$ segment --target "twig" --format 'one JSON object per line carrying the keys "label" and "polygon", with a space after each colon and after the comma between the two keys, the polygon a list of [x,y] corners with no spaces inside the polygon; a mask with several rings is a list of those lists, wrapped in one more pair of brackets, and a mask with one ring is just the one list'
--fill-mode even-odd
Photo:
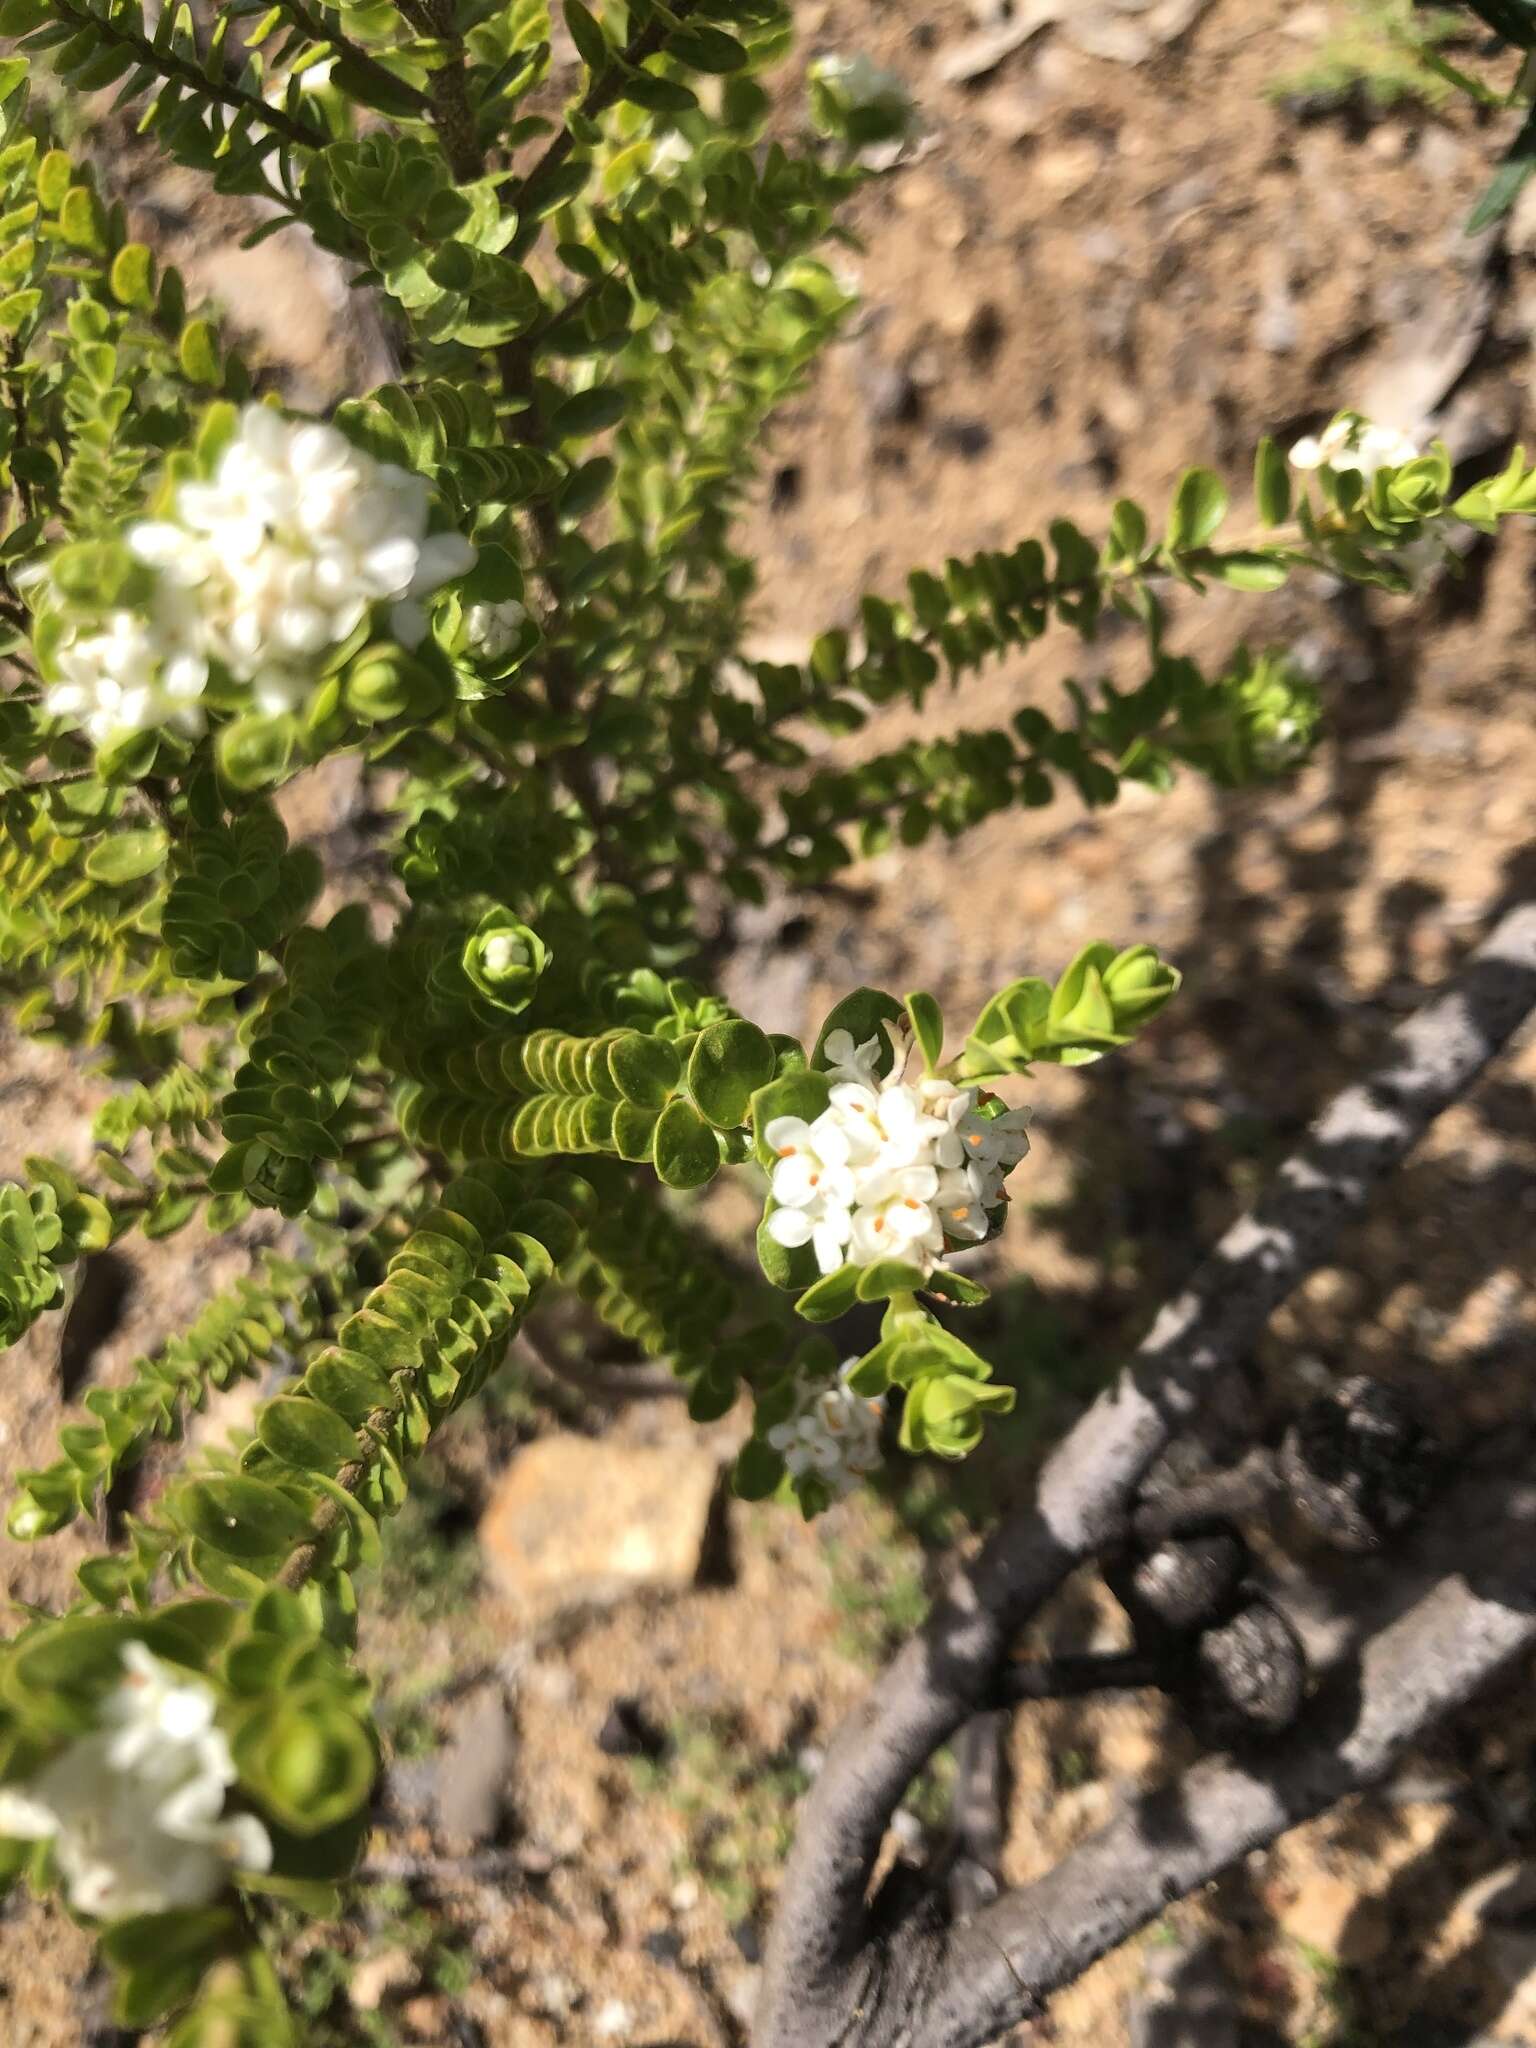
{"label": "twig", "polygon": [[766,2048],[819,2040],[796,2020],[806,2007],[845,2011],[850,1985],[869,1977],[872,1928],[866,1893],[887,1823],[914,1774],[972,1713],[987,1705],[1013,1639],[1073,1569],[1125,1537],[1141,1479],[1178,1429],[1211,1397],[1214,1382],[1243,1359],[1284,1297],[1335,1249],[1340,1231],[1446,1107],[1462,1095],[1536,1004],[1536,902],[1510,909],[1453,983],[1395,1034],[1375,1072],[1334,1099],[1252,1212],[1232,1227],[1180,1296],[1164,1308],[1125,1374],[1087,1412],[1045,1465],[1032,1502],[1007,1520],[953,1581],[921,1633],[904,1650],[842,1730],[810,1795],[786,1876],[768,1958],[757,2040]]}
{"label": "twig", "polygon": [[465,68],[462,42],[457,31],[453,0],[398,0],[400,10],[421,35],[440,42],[444,61],[429,74],[429,115],[456,181],[463,184],[479,177],[484,169],[483,154],[479,146]]}

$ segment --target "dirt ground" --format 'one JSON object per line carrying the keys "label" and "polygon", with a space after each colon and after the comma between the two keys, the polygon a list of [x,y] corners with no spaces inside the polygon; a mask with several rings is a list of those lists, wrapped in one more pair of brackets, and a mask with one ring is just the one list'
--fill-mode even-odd
{"label": "dirt ground", "polygon": [[[833,892],[742,919],[725,971],[727,992],[769,1028],[808,1028],[852,982],[932,989],[958,1020],[1014,974],[1055,971],[1088,937],[1154,941],[1185,969],[1186,993],[1129,1056],[1088,1073],[1042,1072],[1031,1086],[1037,1135],[978,1325],[1021,1402],[964,1492],[927,1471],[805,1526],[772,1509],[731,1507],[698,1583],[671,1595],[531,1620],[481,1564],[474,1524],[509,1459],[565,1423],[690,1461],[724,1454],[737,1421],[700,1440],[671,1401],[553,1403],[539,1373],[518,1374],[436,1461],[429,1498],[400,1531],[364,1644],[392,1744],[388,1799],[350,1919],[295,1937],[293,1972],[327,2043],[722,2048],[742,2043],[792,1809],[837,1721],[922,1607],[948,1552],[1026,1470],[1320,1105],[1536,874],[1536,740],[1529,621],[1536,536],[1512,533],[1418,607],[1313,587],[1181,606],[1173,644],[1218,661],[1240,640],[1295,645],[1323,684],[1330,727],[1315,762],[1287,788],[1225,797],[1191,781],[1087,818],[1071,799],[859,866]],[[774,432],[749,536],[764,569],[758,648],[793,651],[917,565],[1011,541],[1063,513],[1095,532],[1118,493],[1158,504],[1191,460],[1222,468],[1240,500],[1255,438],[1306,431],[1343,403],[1438,426],[1471,473],[1530,428],[1536,213],[1474,243],[1461,231],[1499,142],[1469,111],[1322,109],[1270,97],[1325,33],[1330,7],[1215,0],[1148,55],[1048,25],[969,83],[950,82],[971,39],[1006,17],[912,0],[808,0],[798,7],[806,50],[864,50],[909,79],[929,124],[926,142],[856,206],[863,314]],[[1297,1832],[1102,1964],[1018,2038],[1072,2048],[1336,2048],[1536,2040],[1536,1723],[1517,1689],[1413,1761],[1389,1791]],[[1536,1387],[1536,1044],[1528,1039],[1454,1112],[1274,1325],[1253,1388],[1275,1415],[1352,1366],[1395,1378],[1454,1441],[1528,1413]],[[152,228],[307,404],[384,373],[385,347],[284,236],[242,256],[228,214],[169,177],[137,192]],[[1014,1733],[1009,1875],[1027,1877],[1189,1750],[1162,1708],[1134,1701],[1021,1712]],[[13,1900],[0,1921],[0,2037],[19,2048],[81,2041],[87,1943],[58,1914]],[[922,714],[892,708],[838,748],[851,759],[925,728],[996,724],[1075,673],[1132,675],[1136,647],[1110,637],[1089,651],[1057,637]],[[174,1328],[243,1256],[184,1235],[133,1269],[120,1318],[72,1376],[74,1397]],[[7,1043],[0,1085],[0,1167],[39,1147],[82,1153],[90,1091],[76,1071],[36,1045]],[[41,1327],[0,1375],[0,1443],[14,1468],[42,1461],[65,1414],[57,1328]],[[505,1757],[491,1805],[458,1841],[442,1829],[441,1790],[485,1751]],[[77,1553],[67,1539],[0,1557],[14,1599],[59,1598]],[[1084,1586],[1051,1629],[1058,1647],[1112,1639],[1103,1598]],[[942,1763],[903,1823],[914,1854],[944,1811]],[[1207,2032],[1168,2032],[1164,2000],[1203,1984]],[[716,1228],[744,1226],[746,1197],[716,1204]]]}

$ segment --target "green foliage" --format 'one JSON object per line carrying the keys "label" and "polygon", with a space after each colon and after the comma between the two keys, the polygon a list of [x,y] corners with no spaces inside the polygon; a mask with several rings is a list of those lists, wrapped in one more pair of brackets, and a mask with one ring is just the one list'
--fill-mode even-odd
{"label": "green foliage", "polygon": [[1277,97],[1306,96],[1341,102],[1357,92],[1374,108],[1385,109],[1413,101],[1437,109],[1455,97],[1455,85],[1431,59],[1465,32],[1464,19],[1447,6],[1425,7],[1412,0],[1347,0],[1331,10],[1326,30],[1306,62],[1279,74],[1270,82],[1269,91]]}
{"label": "green foliage", "polygon": [[[544,0],[143,7],[138,0],[2,0],[0,86],[0,995],[10,1028],[68,1047],[101,1088],[88,1166],[37,1159],[0,1191],[0,1341],[63,1302],[79,1258],[125,1237],[251,1226],[279,1245],[63,1428],[56,1460],[18,1478],[9,1527],[34,1539],[98,1508],[123,1474],[225,1385],[262,1371],[265,1397],[248,1438],[186,1457],[117,1544],[84,1562],[73,1607],[35,1616],[0,1651],[0,1782],[14,1826],[37,1828],[41,1790],[99,1764],[98,1718],[144,1650],[204,1690],[227,1823],[259,1820],[270,1871],[217,1851],[205,1896],[103,1925],[125,2025],[167,2020],[173,2048],[298,2040],[244,1892],[323,1910],[363,1839],[377,1743],[352,1654],[358,1598],[429,1445],[485,1386],[547,1289],[575,1294],[625,1344],[671,1365],[701,1423],[751,1403],[736,1490],[819,1513],[891,1449],[953,1461],[1016,1399],[951,1325],[986,1292],[951,1260],[1003,1230],[1026,1117],[991,1086],[1124,1049],[1176,993],[1179,975],[1149,947],[1096,940],[1054,982],[1027,972],[950,1031],[933,995],[849,989],[809,1040],[768,1033],[705,985],[719,901],[822,886],[857,859],[1061,798],[1091,811],[1189,770],[1224,788],[1289,774],[1313,745],[1322,706],[1282,651],[1238,651],[1208,674],[1168,645],[1165,589],[1270,592],[1306,569],[1401,591],[1454,520],[1488,529],[1536,510],[1525,454],[1454,501],[1446,451],[1361,453],[1367,423],[1341,415],[1303,486],[1271,443],[1255,463],[1256,528],[1209,469],[1186,471],[1163,514],[1122,499],[1096,535],[1060,518],[1013,545],[917,569],[785,663],[744,658],[758,576],[740,533],[772,417],[847,323],[855,296],[833,263],[842,205],[915,130],[901,83],[853,59],[813,66],[805,124],[771,125],[765,78],[790,45],[783,0],[562,10],[582,79],[563,109],[550,94],[552,22]],[[256,399],[240,353],[27,99],[34,61],[77,97],[107,90],[168,158],[261,205],[263,235],[297,222],[388,304],[399,376],[316,424]],[[1029,650],[1060,629],[1091,650],[1109,618],[1141,636],[1140,677],[1078,681],[1043,703],[1028,688]],[[708,1235],[696,1192],[727,1174],[761,1200],[760,1278]],[[358,801],[312,843],[290,844],[286,786],[348,756]],[[950,694],[994,661],[1020,679],[1007,722],[974,730]],[[852,736],[889,706],[921,715],[921,737],[815,761],[815,735]],[[883,1303],[879,1340],[853,1360],[819,1329]],[[42,1842],[3,1853],[46,1886],[68,1862]],[[748,1828],[779,1853],[779,1808]]]}

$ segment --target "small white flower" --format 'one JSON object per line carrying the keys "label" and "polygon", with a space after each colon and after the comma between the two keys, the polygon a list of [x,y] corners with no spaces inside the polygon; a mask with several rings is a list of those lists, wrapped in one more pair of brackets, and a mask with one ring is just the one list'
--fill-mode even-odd
{"label": "small white flower", "polygon": [[839,1029],[828,1034],[824,1048],[827,1065],[826,1071],[838,1081],[859,1084],[872,1088],[878,1085],[878,1068],[882,1049],[882,1041],[878,1033],[861,1044],[856,1044],[850,1031]]}
{"label": "small white flower", "polygon": [[691,143],[678,130],[672,130],[653,141],[648,168],[651,174],[660,179],[668,179],[692,158],[694,152]]}
{"label": "small white flower", "polygon": [[836,1381],[814,1383],[801,1389],[793,1415],[767,1432],[768,1444],[780,1453],[792,1478],[815,1474],[841,1497],[880,1463],[879,1434],[884,1400],[865,1398],[851,1391],[846,1380],[859,1361],[852,1357],[841,1365]]}
{"label": "small white flower", "polygon": [[207,1904],[226,1883],[232,1866],[261,1872],[271,1867],[271,1842],[255,1816],[224,1813],[226,1792],[237,1780],[227,1740],[215,1724],[216,1696],[203,1681],[172,1669],[137,1642],[123,1649],[126,1676],[102,1703],[100,1727],[72,1742],[25,1786],[0,1788],[0,1835],[52,1842],[70,1903],[77,1910],[102,1921]]}
{"label": "small white flower", "polygon": [[500,661],[517,645],[527,616],[525,607],[516,600],[508,599],[492,602],[481,602],[470,605],[465,613],[464,622],[466,641],[471,652],[485,661]]}
{"label": "small white flower", "polygon": [[1420,451],[1416,443],[1400,430],[1374,423],[1357,413],[1345,410],[1337,415],[1318,437],[1307,436],[1295,443],[1288,454],[1291,465],[1301,470],[1356,471],[1367,484],[1381,469],[1396,468],[1417,459]]}

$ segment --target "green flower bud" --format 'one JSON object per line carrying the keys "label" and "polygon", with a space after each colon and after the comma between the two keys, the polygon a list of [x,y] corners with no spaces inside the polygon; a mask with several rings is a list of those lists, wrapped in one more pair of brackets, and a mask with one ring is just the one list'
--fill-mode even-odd
{"label": "green flower bud", "polygon": [[920,1379],[907,1390],[901,1429],[901,1446],[914,1453],[929,1452],[948,1459],[961,1459],[973,1451],[981,1439],[986,1411],[1009,1412],[1015,1403],[1015,1389],[991,1385],[964,1374],[938,1372]]}
{"label": "green flower bud", "polygon": [[368,725],[400,719],[420,721],[435,717],[450,700],[452,684],[445,670],[392,643],[376,643],[365,649],[347,671],[343,688],[344,700],[353,714]]}
{"label": "green flower bud", "polygon": [[1117,953],[1107,942],[1097,942],[1083,949],[1054,986],[1046,1016],[1046,1042],[1040,1056],[1077,1064],[1100,1057],[1103,1051],[1125,1043],[1136,1030],[1166,1004],[1179,987],[1181,978],[1150,946],[1138,945]]}
{"label": "green flower bud", "polygon": [[531,927],[514,920],[502,910],[490,912],[464,946],[462,957],[463,971],[481,995],[509,1014],[518,1014],[528,1007],[550,958],[549,950]]}
{"label": "green flower bud", "polygon": [[1300,766],[1311,752],[1322,711],[1315,689],[1281,652],[1265,652],[1256,658],[1241,649],[1230,672],[1209,682],[1199,677],[1181,691],[1177,703],[1177,722],[1168,742],[1173,752],[1223,786],[1239,787],[1285,774]]}

